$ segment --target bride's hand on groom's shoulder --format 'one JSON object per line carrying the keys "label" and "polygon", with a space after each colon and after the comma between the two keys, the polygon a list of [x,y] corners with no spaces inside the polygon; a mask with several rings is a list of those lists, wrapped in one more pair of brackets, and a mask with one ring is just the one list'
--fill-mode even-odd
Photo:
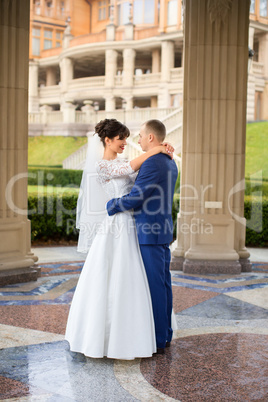
{"label": "bride's hand on groom's shoulder", "polygon": [[167,154],[172,160],[173,158],[173,154],[175,149],[174,148],[170,143],[165,142],[161,145],[163,146],[163,149],[162,153]]}

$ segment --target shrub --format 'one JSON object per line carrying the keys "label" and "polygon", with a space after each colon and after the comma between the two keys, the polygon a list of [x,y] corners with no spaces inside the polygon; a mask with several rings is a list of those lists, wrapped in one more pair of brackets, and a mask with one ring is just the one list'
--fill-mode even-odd
{"label": "shrub", "polygon": [[[28,197],[28,203],[29,217],[32,227],[32,240],[77,240],[78,236],[78,232],[75,228],[76,214],[76,207],[78,194],[56,194],[58,195],[44,196],[33,195]],[[245,199],[244,215],[247,219],[246,236],[246,246],[264,247],[268,245],[268,197],[256,197],[246,196]],[[175,194],[173,199],[172,216],[174,224],[174,235],[176,238],[177,214],[179,211],[180,199],[179,194]]]}
{"label": "shrub", "polygon": [[43,186],[47,185],[56,186],[68,187],[75,186],[80,186],[82,175],[82,171],[78,170],[65,169],[49,168],[29,168],[28,171],[29,176],[28,177],[28,185],[39,185]]}

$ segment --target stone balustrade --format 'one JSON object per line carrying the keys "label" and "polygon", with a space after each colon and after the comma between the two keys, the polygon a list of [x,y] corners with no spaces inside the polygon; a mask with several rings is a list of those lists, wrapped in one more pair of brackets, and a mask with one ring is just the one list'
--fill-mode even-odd
{"label": "stone balustrade", "polygon": [[[95,76],[93,77],[87,77],[72,79],[66,83],[67,87],[65,89],[70,92],[79,91],[79,95],[83,97],[83,93],[85,93],[92,89],[105,90],[105,76]],[[61,96],[62,88],[61,82],[57,85],[45,86],[41,86],[39,89],[39,99],[41,104],[55,104],[55,100],[59,100]],[[133,78],[133,86],[139,88],[146,87],[150,85],[155,85],[160,83],[161,79],[161,73],[152,73],[148,74],[134,75]],[[183,82],[183,68],[172,68],[170,76],[170,82]],[[115,88],[120,87],[124,88],[123,79],[123,75],[116,75],[114,78],[114,84]]]}
{"label": "stone balustrade", "polygon": [[264,64],[259,62],[254,62],[253,60],[252,65],[252,70],[253,74],[259,76],[263,76],[264,74]]}
{"label": "stone balustrade", "polygon": [[[30,124],[51,124],[66,123],[89,124],[95,124],[99,121],[106,118],[114,118],[123,122],[136,122],[139,124],[147,120],[156,118],[165,121],[166,116],[171,116],[166,120],[168,128],[177,121],[182,110],[173,107],[160,109],[156,108],[136,108],[128,110],[120,109],[110,112],[103,110],[96,112],[93,109],[87,112],[75,111],[72,114],[61,111],[53,111],[47,110],[47,107],[43,107],[43,111],[29,113],[28,122]],[[68,116],[68,121],[66,120],[66,116]]]}
{"label": "stone balustrade", "polygon": [[63,168],[66,169],[73,169],[82,170],[84,167],[84,163],[85,163],[88,145],[89,144],[86,144],[81,147],[75,152],[68,157],[63,161]]}
{"label": "stone balustrade", "polygon": [[171,71],[171,81],[182,80],[183,80],[183,68],[173,68],[169,71]]}
{"label": "stone balustrade", "polygon": [[93,76],[95,77],[91,77],[77,78],[70,81],[68,87],[71,90],[76,89],[80,89],[96,87],[104,87],[105,83],[105,76]]}
{"label": "stone balustrade", "polygon": [[148,74],[134,75],[134,86],[140,86],[154,84],[159,83],[161,79],[161,73],[152,73]]}

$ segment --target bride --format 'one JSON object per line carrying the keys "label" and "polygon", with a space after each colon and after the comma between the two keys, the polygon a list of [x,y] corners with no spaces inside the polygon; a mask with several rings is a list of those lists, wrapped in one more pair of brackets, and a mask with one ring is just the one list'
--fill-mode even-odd
{"label": "bride", "polygon": [[110,217],[106,214],[105,205],[109,199],[122,196],[129,193],[134,183],[136,177],[135,173],[148,158],[160,152],[169,154],[174,150],[167,144],[156,147],[129,162],[125,160],[117,158],[118,154],[122,154],[127,143],[126,139],[130,134],[128,128],[123,124],[114,119],[105,119],[97,124],[95,128],[96,133],[90,141],[85,169],[83,175],[77,209],[77,221],[80,231],[77,251],[88,252],[73,298],[68,318],[65,339],[69,342],[71,351],[82,353],[88,357],[99,358],[131,359],[152,356],[156,351],[155,331],[150,292],[138,242],[134,219],[130,210]]}

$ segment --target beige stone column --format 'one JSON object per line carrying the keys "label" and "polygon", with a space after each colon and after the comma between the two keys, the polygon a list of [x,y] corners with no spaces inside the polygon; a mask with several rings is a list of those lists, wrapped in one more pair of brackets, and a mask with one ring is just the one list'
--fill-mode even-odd
{"label": "beige stone column", "polygon": [[126,87],[132,87],[133,85],[134,76],[135,64],[135,59],[136,53],[134,49],[127,48],[123,50],[123,86]]}
{"label": "beige stone column", "polygon": [[159,85],[158,96],[158,108],[166,108],[170,107],[170,96],[168,88],[168,84],[171,78],[171,70],[174,66],[174,43],[171,41],[163,41],[161,47],[161,81]]}
{"label": "beige stone column", "polygon": [[246,110],[247,92],[248,44],[249,0],[235,0],[223,2],[220,9],[216,0],[185,0],[185,32],[183,125],[181,190],[180,213],[178,217],[178,234],[176,247],[172,254],[177,257],[178,268],[181,263],[184,272],[195,273],[236,273],[252,270],[248,260],[249,254],[245,247],[245,231],[243,182],[245,171]]}
{"label": "beige stone column", "polygon": [[32,59],[29,63],[29,112],[35,112],[39,110],[38,86],[38,61],[33,61]]}
{"label": "beige stone column", "polygon": [[117,60],[118,54],[115,50],[109,49],[107,49],[105,53],[105,86],[109,88],[113,88],[115,84],[115,78],[117,71]]}
{"label": "beige stone column", "polygon": [[160,49],[153,49],[152,54],[152,73],[159,73],[161,69],[161,60]]}
{"label": "beige stone column", "polygon": [[69,82],[73,79],[73,61],[71,58],[65,57],[60,61],[60,65],[61,85],[61,91],[62,93],[66,93],[68,90],[68,86]]}
{"label": "beige stone column", "polygon": [[28,94],[29,14],[30,2],[22,0],[2,0],[0,4],[0,38],[2,38],[0,49],[0,279],[2,284],[4,283],[36,279],[37,271],[31,268],[37,259],[30,250],[30,242],[31,226],[27,216],[27,161],[28,139]]}
{"label": "beige stone column", "polygon": [[174,68],[174,42],[170,41],[163,41],[161,47],[161,81],[164,82],[169,82],[170,80],[171,73],[170,69]]}
{"label": "beige stone column", "polygon": [[46,86],[50,86],[55,85],[57,84],[56,77],[56,72],[55,67],[51,66],[46,68]]}
{"label": "beige stone column", "polygon": [[126,102],[126,104],[125,109],[127,110],[131,110],[133,107],[133,95],[131,94],[126,94],[125,96],[124,94],[124,98]]}
{"label": "beige stone column", "polygon": [[105,96],[105,110],[108,112],[114,111],[116,106],[115,103],[115,96],[114,98],[113,94],[109,94]]}

